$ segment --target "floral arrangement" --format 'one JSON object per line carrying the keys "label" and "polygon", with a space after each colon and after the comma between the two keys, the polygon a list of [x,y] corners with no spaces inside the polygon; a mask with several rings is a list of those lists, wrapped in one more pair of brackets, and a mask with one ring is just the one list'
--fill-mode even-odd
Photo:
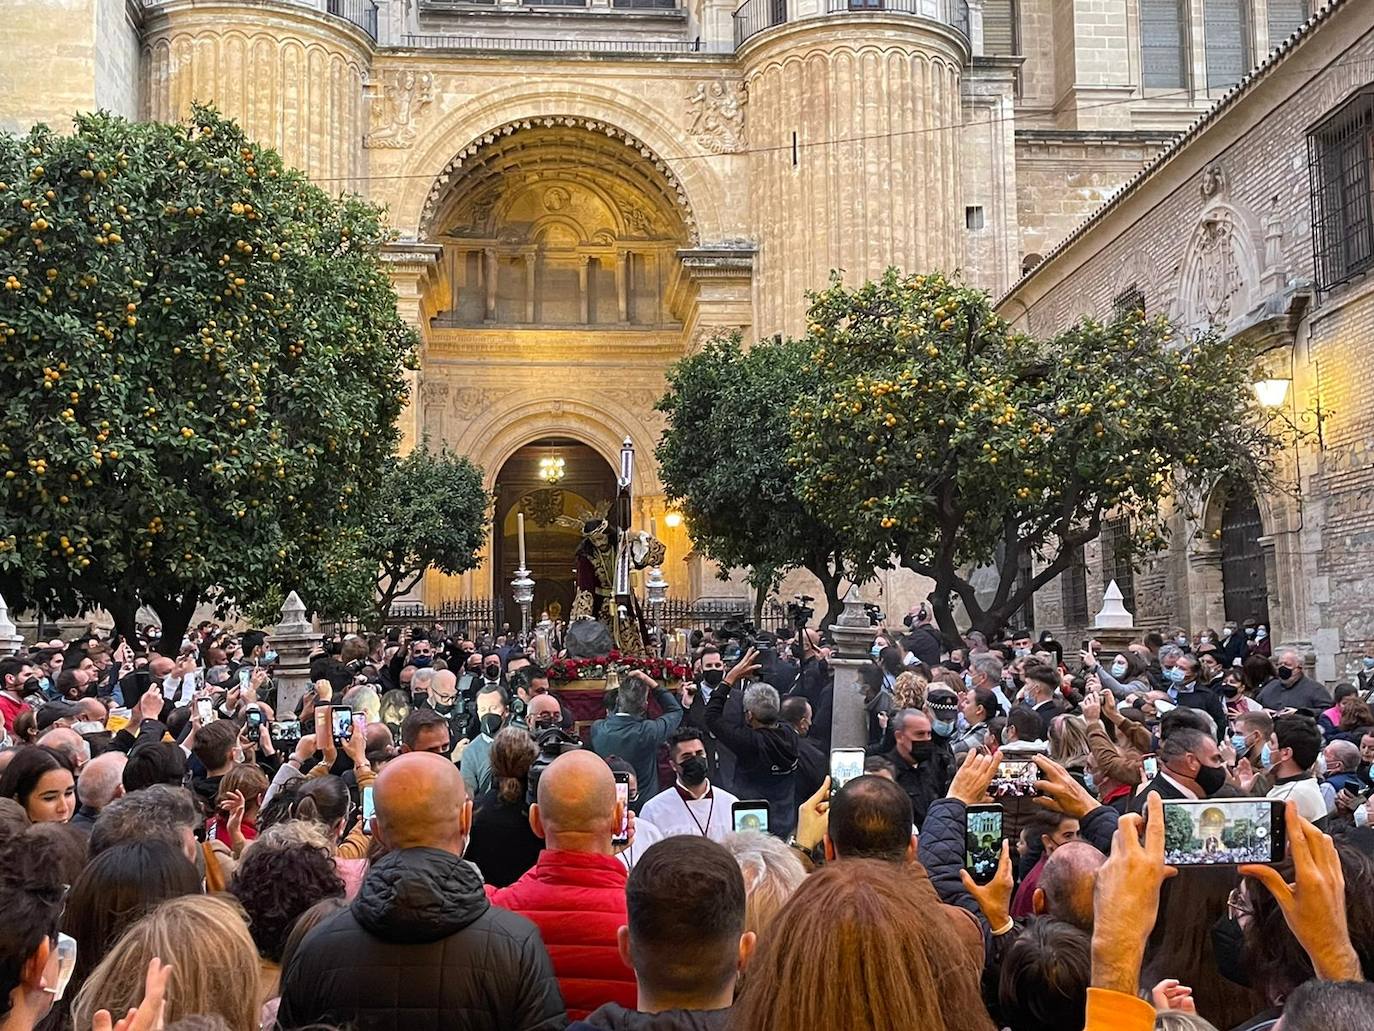
{"label": "floral arrangement", "polygon": [[608,666],[615,666],[626,672],[633,670],[642,670],[657,681],[678,681],[688,678],[690,670],[688,666],[669,658],[643,658],[623,655],[615,649],[604,656],[577,658],[559,658],[549,664],[546,672],[552,681],[605,680]]}

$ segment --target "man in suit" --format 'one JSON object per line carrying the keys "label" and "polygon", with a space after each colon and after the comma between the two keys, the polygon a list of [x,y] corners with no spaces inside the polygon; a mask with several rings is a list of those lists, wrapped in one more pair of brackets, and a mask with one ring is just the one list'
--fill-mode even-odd
{"label": "man in suit", "polygon": [[1228,786],[1226,771],[1216,739],[1204,731],[1188,726],[1178,726],[1161,742],[1158,755],[1160,767],[1158,775],[1132,801],[1132,810],[1143,814],[1148,794],[1155,793],[1166,799],[1200,799],[1237,793]]}
{"label": "man in suit", "polygon": [[1056,716],[1066,711],[1068,707],[1060,700],[1055,697],[1055,692],[1059,685],[1059,675],[1056,669],[1040,663],[1028,663],[1023,672],[1023,678],[1026,695],[1023,705],[1036,713],[1048,727]]}
{"label": "man in suit", "polygon": [[1198,709],[1207,712],[1214,720],[1218,741],[1227,731],[1227,719],[1223,700],[1220,694],[1201,682],[1201,664],[1198,658],[1189,654],[1183,654],[1172,667],[1170,679],[1175,702],[1180,706]]}

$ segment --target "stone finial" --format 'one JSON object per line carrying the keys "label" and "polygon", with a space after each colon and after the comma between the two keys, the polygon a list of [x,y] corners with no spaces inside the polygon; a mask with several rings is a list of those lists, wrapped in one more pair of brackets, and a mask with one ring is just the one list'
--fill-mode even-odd
{"label": "stone finial", "polygon": [[288,595],[281,609],[282,619],[277,628],[274,636],[289,636],[310,633],[313,629],[310,622],[306,617],[306,608],[297,593],[293,590]]}
{"label": "stone finial", "polygon": [[1133,616],[1124,606],[1122,593],[1115,579],[1112,579],[1104,592],[1103,605],[1096,617],[1093,624],[1095,628],[1134,628]]}
{"label": "stone finial", "polygon": [[848,627],[861,627],[867,629],[871,627],[870,619],[864,609],[862,600],[856,585],[851,585],[843,600],[843,607],[840,615],[836,621],[837,625]]}
{"label": "stone finial", "polygon": [[8,605],[4,598],[0,595],[0,655],[13,655],[17,654],[23,642],[22,637],[18,634],[16,626],[9,616]]}
{"label": "stone finial", "polygon": [[851,584],[844,598],[842,611],[837,619],[831,626],[829,631],[841,658],[854,659],[867,657],[875,632],[863,607],[863,602],[856,585]]}

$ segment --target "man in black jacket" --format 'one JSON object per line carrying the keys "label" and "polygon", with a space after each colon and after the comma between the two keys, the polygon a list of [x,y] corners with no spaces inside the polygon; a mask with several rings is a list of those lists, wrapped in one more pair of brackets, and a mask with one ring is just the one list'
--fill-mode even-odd
{"label": "man in black jacket", "polygon": [[795,775],[798,763],[798,738],[792,727],[780,721],[780,705],[777,691],[768,683],[754,682],[743,692],[743,724],[728,721],[724,715],[727,702],[735,686],[758,670],[756,650],[750,649],[725,676],[719,688],[714,691],[705,713],[706,726],[738,759],[732,791],[742,800],[763,799],[769,803],[769,832],[780,837],[788,836],[796,826]]}
{"label": "man in black jacket", "polygon": [[940,662],[943,646],[941,634],[934,624],[933,617],[929,606],[924,603],[906,617],[911,631],[900,642],[907,652],[914,654],[920,662],[932,667]]}
{"label": "man in black jacket", "polygon": [[931,720],[925,713],[915,709],[902,709],[892,719],[895,748],[885,756],[897,769],[896,780],[911,800],[915,823],[918,829],[924,823],[928,809],[934,801],[944,796],[954,776],[954,761],[949,747],[933,741]]}
{"label": "man in black jacket", "polygon": [[279,1023],[286,1029],[315,1024],[350,1025],[362,1031],[487,1031],[552,1031],[566,1026],[566,1013],[552,965],[536,927],[525,918],[489,904],[479,872],[461,858],[471,825],[472,808],[458,770],[446,758],[416,751],[392,760],[375,781],[376,834],[392,851],[372,865],[353,903],[310,932],[283,973]]}

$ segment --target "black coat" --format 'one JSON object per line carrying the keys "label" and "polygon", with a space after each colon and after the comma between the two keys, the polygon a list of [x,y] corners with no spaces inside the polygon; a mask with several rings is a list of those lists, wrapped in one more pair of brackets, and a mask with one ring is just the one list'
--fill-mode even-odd
{"label": "black coat", "polygon": [[529,822],[528,810],[523,797],[512,804],[502,801],[494,788],[475,799],[471,832],[465,858],[479,868],[486,883],[497,888],[505,887],[515,882],[537,862],[539,854],[544,849],[544,841],[534,834]]}
{"label": "black coat", "polygon": [[1228,732],[1228,722],[1224,702],[1221,695],[1207,686],[1194,683],[1179,691],[1176,700],[1179,706],[1194,708],[1204,711],[1211,715],[1216,726],[1216,736],[1218,741],[1223,740]]}
{"label": "black coat", "polygon": [[930,624],[922,624],[915,627],[901,642],[904,648],[915,655],[922,663],[932,667],[940,662],[943,648],[942,638],[938,630]]}
{"label": "black coat", "polygon": [[371,867],[353,903],[309,932],[282,975],[278,1021],[284,1029],[320,1023],[366,1031],[550,1031],[566,1027],[566,1013],[552,965],[536,926],[524,917],[490,905],[477,869],[451,853],[427,847],[392,852]]}
{"label": "black coat", "polygon": [[954,765],[952,753],[946,748],[936,748],[930,758],[913,765],[901,756],[895,748],[884,757],[897,769],[896,782],[908,795],[912,803],[914,822],[918,829],[923,826],[928,811],[933,802],[945,796],[953,779]]}
{"label": "black coat", "polygon": [[776,835],[784,838],[796,828],[795,776],[798,764],[798,735],[790,725],[780,723],[757,729],[751,728],[745,722],[735,723],[725,718],[725,706],[733,692],[729,684],[723,682],[713,693],[705,713],[706,724],[719,741],[735,754],[737,762],[732,788],[740,800],[764,799],[769,803],[769,830]]}

